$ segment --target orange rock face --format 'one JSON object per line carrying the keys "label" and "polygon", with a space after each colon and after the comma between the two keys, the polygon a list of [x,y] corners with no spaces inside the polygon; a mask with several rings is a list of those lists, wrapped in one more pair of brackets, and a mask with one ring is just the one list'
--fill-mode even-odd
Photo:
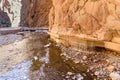
{"label": "orange rock face", "polygon": [[111,41],[112,37],[120,37],[120,0],[58,0],[51,0],[53,1],[53,5],[50,11],[49,18],[50,31],[55,34],[70,34],[68,35],[75,34],[79,34],[77,35],[85,34],[85,35],[93,37],[99,40]]}

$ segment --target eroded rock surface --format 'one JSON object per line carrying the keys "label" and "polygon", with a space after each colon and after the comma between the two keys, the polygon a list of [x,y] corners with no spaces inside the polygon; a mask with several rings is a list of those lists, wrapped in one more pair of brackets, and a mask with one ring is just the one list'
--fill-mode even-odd
{"label": "eroded rock surface", "polygon": [[[6,17],[6,15],[8,16],[10,20],[9,19],[9,23],[8,24],[8,20],[4,20],[5,24],[10,27],[10,26],[17,27],[19,25],[20,19],[20,10],[22,5],[21,4],[21,0],[0,0],[0,10],[4,12],[5,13],[7,14],[5,15],[3,16]],[[10,24],[12,25],[9,25]],[[4,26],[3,25],[3,27],[4,27]]]}
{"label": "eroded rock surface", "polygon": [[53,2],[53,6],[50,11],[49,17],[50,23],[50,31],[55,34],[73,34],[71,35],[76,34],[80,35],[83,34],[94,37],[95,38],[101,40],[109,41],[113,38],[111,37],[120,37],[120,1],[118,0],[62,0],[56,1],[58,0],[52,0]]}
{"label": "eroded rock surface", "polygon": [[4,12],[0,10],[0,27],[7,27],[11,26],[11,22],[9,17],[6,12]]}
{"label": "eroded rock surface", "polygon": [[[48,17],[49,11],[52,5],[52,1],[50,0],[0,0],[0,10],[6,13],[10,20],[11,26],[15,27],[19,26],[34,27],[48,26],[49,22],[48,21]],[[7,25],[7,20],[5,20],[6,22]]]}
{"label": "eroded rock surface", "polygon": [[21,15],[21,26],[37,27],[46,26],[48,26],[49,22],[48,21],[48,17],[49,11],[52,5],[52,1],[50,0],[22,0],[22,4]]}

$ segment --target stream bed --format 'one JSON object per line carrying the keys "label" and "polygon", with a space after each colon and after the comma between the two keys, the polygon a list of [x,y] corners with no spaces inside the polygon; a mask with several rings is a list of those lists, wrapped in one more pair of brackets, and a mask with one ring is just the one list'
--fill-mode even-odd
{"label": "stream bed", "polygon": [[[51,41],[50,40],[49,35],[45,32],[25,32],[17,34],[18,38],[15,39],[13,43],[13,39],[11,43],[9,42],[8,44],[2,44],[0,47],[0,80],[95,80],[102,80],[106,79],[107,80],[112,80],[105,76],[103,77],[96,77],[99,72],[94,74],[95,71],[93,72],[89,70],[90,68],[90,66],[91,64],[94,70],[99,70],[97,71],[101,70],[91,63],[89,66],[89,64],[85,64],[83,63],[88,63],[83,60],[83,62],[76,63],[75,64],[74,59],[66,59],[65,55],[66,56],[67,56],[70,58],[71,58],[70,53],[71,53],[75,54],[79,52],[82,53],[79,51],[70,51],[73,50],[65,47],[61,48],[60,44],[57,44]],[[85,55],[80,55],[84,57],[85,58],[82,58],[90,61],[89,58],[84,56],[88,54],[85,53]],[[7,42],[11,39],[6,37],[7,41]],[[68,55],[66,54],[64,53],[68,53]],[[119,70],[119,66],[117,69]],[[119,73],[117,74],[119,77]],[[103,69],[102,67],[101,71]],[[110,73],[105,73],[108,74]],[[8,36],[10,37],[12,36]],[[5,43],[5,41],[3,42]],[[119,61],[118,59],[117,61]],[[94,68],[93,66],[95,66]]]}

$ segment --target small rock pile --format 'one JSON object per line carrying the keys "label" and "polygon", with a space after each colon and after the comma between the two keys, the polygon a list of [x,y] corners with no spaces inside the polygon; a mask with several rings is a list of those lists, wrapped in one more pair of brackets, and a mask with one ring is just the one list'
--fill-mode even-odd
{"label": "small rock pile", "polygon": [[70,47],[65,47],[61,45],[61,49],[62,51],[61,56],[64,56],[66,60],[67,62],[67,60],[71,60],[76,64],[82,64],[88,66],[87,73],[90,73],[92,77],[93,75],[94,79],[101,80],[112,80],[110,79],[115,80],[120,80],[120,60],[119,56],[113,55],[115,52],[103,49],[100,49],[98,52],[97,50],[89,51],[85,50],[87,51],[77,50]]}

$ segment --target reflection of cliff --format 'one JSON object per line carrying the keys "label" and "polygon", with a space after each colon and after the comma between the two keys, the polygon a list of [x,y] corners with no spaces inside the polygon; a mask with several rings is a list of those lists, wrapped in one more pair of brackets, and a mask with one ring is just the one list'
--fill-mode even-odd
{"label": "reflection of cliff", "polygon": [[21,26],[39,27],[44,26],[46,26],[47,25],[48,27],[48,17],[49,11],[50,9],[52,4],[51,0],[22,0],[21,4],[22,2],[21,16],[21,24],[20,22]]}
{"label": "reflection of cliff", "polygon": [[9,17],[6,12],[4,12],[0,10],[0,27],[10,27],[11,26],[11,22]]}

